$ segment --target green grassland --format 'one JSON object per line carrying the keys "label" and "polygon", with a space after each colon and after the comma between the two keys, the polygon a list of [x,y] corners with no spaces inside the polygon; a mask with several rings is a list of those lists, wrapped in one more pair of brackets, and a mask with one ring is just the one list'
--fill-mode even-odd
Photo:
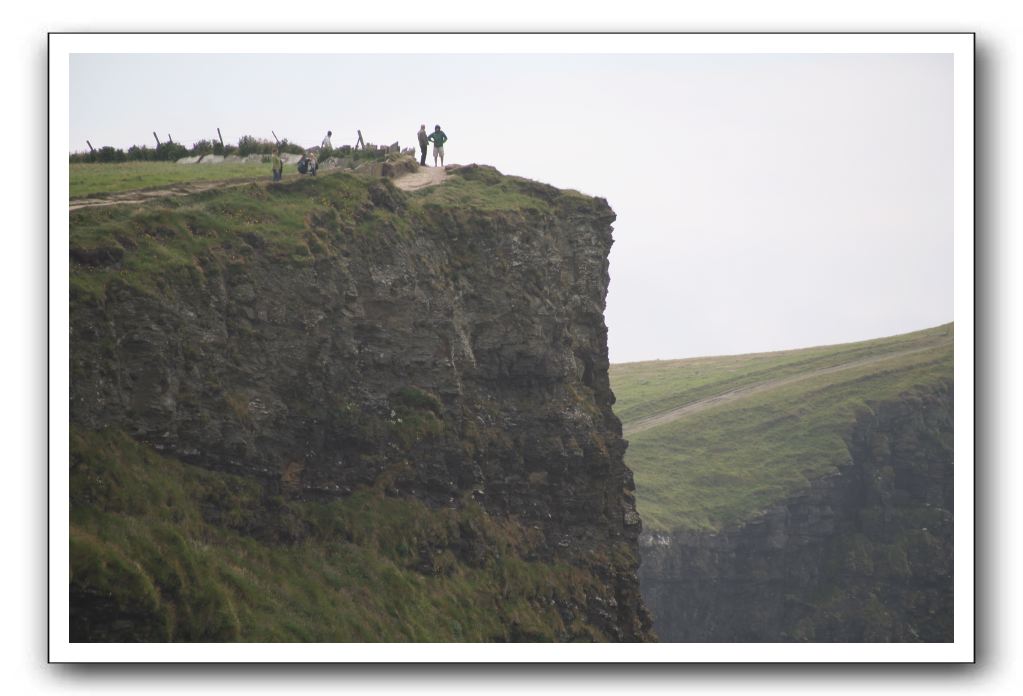
{"label": "green grassland", "polygon": [[871,409],[871,404],[910,393],[915,389],[953,380],[953,329],[951,324],[919,332],[872,341],[771,353],[612,365],[611,382],[618,401],[614,409],[625,424],[739,387],[880,356],[886,359],[798,381],[688,414],[678,420],[630,435],[626,461],[635,474],[637,505],[647,530],[717,530],[739,523],[808,486],[811,480],[833,472],[850,458],[845,440],[858,414]]}
{"label": "green grassland", "polygon": [[[216,164],[179,164],[172,162],[127,162],[123,163],[78,163],[70,165],[70,199],[99,196],[133,190],[160,188],[187,183],[221,181],[252,181],[271,178],[270,163],[223,162]],[[285,175],[299,176],[293,164],[284,166]]]}
{"label": "green grassland", "polygon": [[[77,209],[70,212],[71,299],[90,296],[102,300],[109,283],[118,282],[158,295],[170,286],[194,287],[203,274],[203,260],[214,261],[223,266],[245,264],[259,256],[280,263],[301,266],[336,255],[348,239],[368,234],[374,224],[386,219],[385,229],[394,234],[409,234],[409,221],[371,204],[370,188],[388,189],[390,185],[354,175],[341,173],[328,176],[302,177],[276,185],[253,183],[142,203]],[[401,195],[391,188],[391,195]]]}
{"label": "green grassland", "polygon": [[[584,570],[566,563],[525,560],[540,543],[533,531],[489,516],[469,500],[459,509],[430,509],[415,501],[385,496],[386,481],[341,500],[325,502],[296,501],[251,479],[205,470],[162,456],[118,431],[95,432],[71,428],[70,549],[73,640],[318,642],[387,641],[601,640],[602,636],[576,618],[563,618],[555,604],[582,606],[596,579]],[[83,615],[93,606],[105,620],[100,625]],[[464,561],[466,543],[480,549],[471,562]],[[594,558],[595,563],[612,564],[614,559]]]}
{"label": "green grassland", "polygon": [[617,400],[614,411],[624,423],[682,406],[690,402],[771,379],[786,377],[851,362],[923,347],[946,340],[952,329],[948,326],[939,327],[897,336],[853,343],[768,353],[617,364],[612,366],[611,375]]}

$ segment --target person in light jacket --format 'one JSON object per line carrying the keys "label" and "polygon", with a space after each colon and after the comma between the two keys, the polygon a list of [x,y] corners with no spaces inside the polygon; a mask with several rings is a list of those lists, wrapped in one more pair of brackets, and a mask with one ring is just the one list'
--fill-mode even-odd
{"label": "person in light jacket", "polygon": [[427,166],[426,161],[427,151],[429,142],[425,124],[422,124],[418,134],[418,139],[421,151],[421,156],[420,165]]}

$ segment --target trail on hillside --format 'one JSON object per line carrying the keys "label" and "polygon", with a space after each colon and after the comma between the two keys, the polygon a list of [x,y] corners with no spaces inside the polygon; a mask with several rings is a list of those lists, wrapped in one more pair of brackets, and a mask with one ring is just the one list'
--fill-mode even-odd
{"label": "trail on hillside", "polygon": [[261,179],[250,179],[238,181],[208,181],[181,183],[159,188],[132,190],[106,194],[101,198],[90,198],[74,199],[69,202],[69,212],[82,208],[138,203],[160,198],[189,195],[217,188],[226,188],[242,186],[257,182]]}
{"label": "trail on hillside", "polygon": [[712,407],[742,399],[756,394],[821,376],[881,362],[929,350],[947,343],[951,343],[953,339],[949,337],[925,346],[849,362],[795,375],[769,380],[723,392],[667,411],[638,419],[628,424],[623,424],[623,435],[627,437],[677,420],[685,416],[705,410]]}
{"label": "trail on hillside", "polygon": [[[180,183],[158,188],[132,190],[106,194],[102,197],[74,199],[69,202],[69,212],[82,208],[141,203],[151,200],[162,198],[188,195],[209,190],[236,187],[265,181],[265,176],[257,179],[251,179],[228,181],[205,181]],[[443,167],[421,167],[419,171],[403,175],[395,179],[394,183],[397,188],[407,191],[413,191],[442,183],[447,178],[447,173]],[[321,172],[321,175],[327,175],[331,172]]]}

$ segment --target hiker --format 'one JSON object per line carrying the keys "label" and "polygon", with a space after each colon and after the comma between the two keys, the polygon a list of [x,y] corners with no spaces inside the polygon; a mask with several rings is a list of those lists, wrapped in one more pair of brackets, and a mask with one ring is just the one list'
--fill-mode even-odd
{"label": "hiker", "polygon": [[304,174],[308,174],[311,176],[316,176],[316,168],[320,166],[316,161],[316,153],[309,148],[299,161],[299,173]]}
{"label": "hiker", "polygon": [[278,148],[274,147],[272,150],[272,167],[273,181],[276,182],[280,181],[282,177],[282,173],[283,165]]}
{"label": "hiker", "polygon": [[444,153],[443,146],[447,139],[448,139],[446,135],[441,129],[440,125],[435,125],[435,131],[428,136],[428,140],[434,143],[433,155],[435,162],[435,166],[437,166],[438,156],[440,160],[440,166],[443,166]]}
{"label": "hiker", "polygon": [[310,150],[305,152],[303,156],[297,163],[297,168],[300,174],[307,174],[315,176],[318,166],[316,154]]}
{"label": "hiker", "polygon": [[418,134],[418,139],[421,151],[421,155],[420,166],[428,166],[426,160],[428,145],[428,133],[427,135],[425,124],[422,124]]}
{"label": "hiker", "polygon": [[332,149],[331,141],[332,131],[328,130],[326,135],[321,144],[321,149],[328,150]]}

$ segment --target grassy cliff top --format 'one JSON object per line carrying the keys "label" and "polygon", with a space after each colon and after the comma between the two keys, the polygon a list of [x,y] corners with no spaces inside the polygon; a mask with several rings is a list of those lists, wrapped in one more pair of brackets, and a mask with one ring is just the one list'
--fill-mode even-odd
{"label": "grassy cliff top", "polygon": [[[225,162],[214,164],[195,164],[183,165],[172,162],[126,162],[122,163],[75,163],[70,165],[69,192],[71,199],[110,194],[134,190],[147,189],[198,182],[221,182],[242,180],[253,181],[270,178],[270,164],[258,162]],[[298,176],[294,165],[286,166],[288,176]]]}
{"label": "grassy cliff top", "polygon": [[635,473],[639,511],[648,530],[717,530],[746,520],[808,486],[811,480],[831,473],[850,459],[845,439],[858,414],[878,403],[926,387],[953,381],[953,328],[950,324],[923,331],[870,341],[781,352],[612,365],[611,380],[617,399],[616,414],[621,418],[630,444],[625,461]]}
{"label": "grassy cliff top", "polygon": [[[70,210],[71,298],[103,298],[110,282],[120,282],[147,292],[160,293],[168,284],[199,282],[204,262],[214,261],[222,266],[244,264],[255,257],[268,258],[280,265],[304,266],[339,256],[351,242],[392,243],[402,237],[409,239],[431,226],[437,229],[436,212],[442,209],[456,210],[458,215],[544,216],[558,210],[601,208],[613,218],[603,201],[517,177],[503,175],[491,167],[471,166],[454,171],[445,183],[411,193],[400,192],[388,179],[341,172],[322,173],[315,177],[296,177],[275,185],[264,181],[227,184],[191,194],[133,203]],[[194,173],[203,173],[202,164],[179,168]],[[78,167],[117,167],[121,165],[74,165]],[[223,165],[211,165],[208,170],[226,171]],[[164,163],[142,163],[151,168]]]}

